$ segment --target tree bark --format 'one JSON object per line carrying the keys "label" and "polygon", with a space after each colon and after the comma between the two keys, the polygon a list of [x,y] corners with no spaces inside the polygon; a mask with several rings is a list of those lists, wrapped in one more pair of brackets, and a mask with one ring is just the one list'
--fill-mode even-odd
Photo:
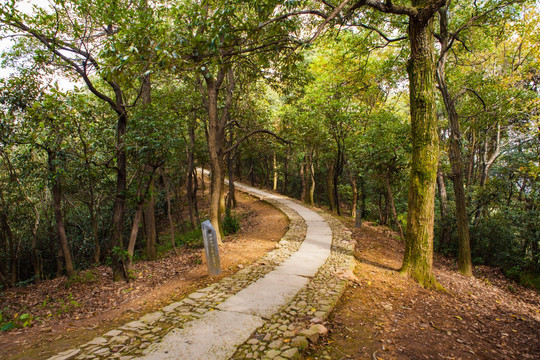
{"label": "tree bark", "polygon": [[9,254],[9,280],[5,280],[9,283],[9,287],[14,286],[17,282],[18,278],[17,267],[17,259],[15,247],[15,238],[9,224],[8,218],[8,214],[6,206],[4,199],[2,190],[0,188],[0,203],[2,207],[0,210],[0,235],[4,241],[7,245]]}
{"label": "tree bark", "polygon": [[386,182],[387,193],[387,197],[389,205],[389,207],[392,213],[395,228],[398,230],[398,233],[401,239],[404,239],[404,235],[403,230],[399,221],[397,213],[395,206],[394,199],[392,192],[390,180],[390,175],[388,172],[385,178]]}
{"label": "tree bark", "polygon": [[443,174],[439,171],[437,174],[437,182],[439,193],[440,201],[441,223],[441,232],[440,239],[439,250],[448,246],[450,242],[451,236],[451,229],[449,225],[448,216],[448,203],[446,186],[445,186]]}
{"label": "tree bark", "polygon": [[[157,233],[155,217],[155,185],[154,172],[152,169],[148,169],[144,172],[150,177],[149,184],[149,196],[147,196],[146,201],[143,208],[145,229],[146,231],[146,251],[147,259],[152,261],[157,259],[157,251],[156,247],[157,239]],[[148,165],[145,167],[149,167]]]}
{"label": "tree bark", "polygon": [[336,212],[336,200],[334,196],[335,195],[334,190],[334,175],[335,167],[333,162],[332,162],[327,165],[327,192],[330,210],[333,212]]}
{"label": "tree bark", "polygon": [[[127,189],[127,156],[124,143],[127,127],[127,111],[118,109],[118,118],[116,144],[117,148],[117,172],[116,191],[113,209],[113,232],[111,240],[111,258],[113,274],[113,281],[128,280],[125,266],[126,258],[123,254],[124,249],[123,240],[126,195]],[[117,97],[121,98],[120,93]]]}
{"label": "tree bark", "polygon": [[[410,15],[409,20],[409,37],[411,53],[408,65],[411,116],[412,158],[408,202],[408,209],[406,239],[406,247],[401,272],[407,274],[421,285],[428,288],[436,288],[440,287],[433,274],[432,268],[433,260],[433,241],[434,207],[436,176],[438,160],[438,133],[435,108],[434,79],[434,55],[433,18],[427,20]],[[413,0],[412,5],[418,8],[426,5],[426,0]]]}
{"label": "tree bark", "polygon": [[355,174],[351,171],[349,169],[349,177],[351,184],[352,190],[351,211],[351,217],[352,219],[356,219],[357,206],[358,200],[358,190],[356,178]]}
{"label": "tree bark", "polygon": [[436,75],[438,86],[442,96],[448,116],[450,125],[449,150],[449,156],[452,172],[451,179],[453,183],[456,205],[456,213],[459,249],[458,256],[458,266],[460,273],[466,276],[472,276],[472,266],[470,245],[469,222],[466,205],[466,201],[463,181],[464,177],[464,163],[461,152],[461,133],[459,119],[454,100],[450,96],[445,76],[445,67],[449,48],[448,35],[447,7],[442,7],[439,12],[441,35],[441,53],[437,64]]}
{"label": "tree bark", "polygon": [[53,204],[56,223],[56,227],[59,244],[64,258],[67,273],[68,277],[72,277],[75,273],[75,270],[71,253],[65,230],[65,226],[62,212],[61,203],[62,193],[60,181],[56,166],[56,154],[52,151],[48,151],[48,158],[49,172],[52,177],[51,191],[53,199]]}
{"label": "tree bark", "polygon": [[308,202],[310,205],[314,205],[314,195],[316,183],[315,180],[314,167],[313,156],[313,152],[310,152],[308,158],[308,166],[310,181],[310,186],[308,195]]}
{"label": "tree bark", "polygon": [[191,122],[190,122],[188,131],[189,133],[189,143],[187,146],[187,192],[188,208],[190,223],[192,228],[196,227],[194,215],[194,210],[196,198],[194,188],[194,176],[196,181],[197,176],[196,171],[194,174],[194,160],[195,138],[195,131],[196,119],[194,116]]}
{"label": "tree bark", "polygon": [[303,203],[307,201],[307,193],[308,195],[306,176],[306,158],[304,157],[300,166],[300,170],[301,188],[301,195],[300,199]]}
{"label": "tree bark", "polygon": [[276,154],[274,151],[273,156],[273,188],[272,186],[273,191],[277,191],[278,183],[278,178],[277,159]]}

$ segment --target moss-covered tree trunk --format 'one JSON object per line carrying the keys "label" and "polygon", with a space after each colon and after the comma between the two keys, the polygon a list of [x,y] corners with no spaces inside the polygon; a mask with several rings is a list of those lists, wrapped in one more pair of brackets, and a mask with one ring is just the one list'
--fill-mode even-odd
{"label": "moss-covered tree trunk", "polygon": [[[429,288],[435,288],[439,286],[432,272],[433,250],[434,203],[438,158],[438,137],[435,107],[435,95],[434,80],[435,66],[434,55],[433,18],[426,19],[415,16],[409,16],[409,37],[411,52],[408,67],[410,94],[412,146],[413,148],[409,189],[405,255],[402,266],[401,272],[407,274],[423,286]],[[425,0],[413,0],[413,6],[420,7],[424,6]]]}

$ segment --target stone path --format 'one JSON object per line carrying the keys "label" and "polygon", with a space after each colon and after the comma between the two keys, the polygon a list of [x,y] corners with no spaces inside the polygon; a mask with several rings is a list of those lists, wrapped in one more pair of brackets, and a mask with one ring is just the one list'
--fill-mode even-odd
{"label": "stone path", "polygon": [[99,337],[82,346],[54,356],[50,360],[117,358],[122,359],[187,359],[191,360],[262,359],[300,359],[310,342],[315,342],[326,330],[321,323],[331,310],[346,287],[348,273],[352,266],[352,245],[349,233],[334,217],[310,209],[291,199],[239,184],[237,188],[270,203],[286,214],[290,221],[289,229],[275,250],[265,255],[258,261],[235,274],[189,295],[184,299]]}

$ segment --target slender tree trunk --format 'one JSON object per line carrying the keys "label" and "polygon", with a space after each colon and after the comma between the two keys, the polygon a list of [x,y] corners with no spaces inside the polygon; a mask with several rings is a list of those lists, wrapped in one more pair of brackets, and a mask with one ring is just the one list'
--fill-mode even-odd
{"label": "slender tree trunk", "polygon": [[449,93],[445,75],[445,67],[449,48],[448,39],[448,23],[447,16],[448,9],[444,7],[439,10],[441,34],[441,54],[438,61],[436,74],[439,89],[441,93],[449,119],[450,126],[449,149],[449,155],[452,171],[451,179],[453,183],[456,205],[456,211],[458,238],[459,243],[458,264],[460,273],[466,276],[472,276],[472,266],[470,245],[469,222],[466,205],[466,201],[463,181],[464,175],[464,163],[461,152],[461,133],[458,114],[454,102]]}
{"label": "slender tree trunk", "polygon": [[335,167],[333,162],[332,162],[328,164],[327,169],[327,192],[330,210],[333,212],[336,212],[336,200],[334,196],[335,195],[334,190],[334,175]]}
{"label": "slender tree trunk", "polygon": [[205,74],[206,88],[206,96],[205,103],[208,115],[208,145],[210,157],[210,167],[211,171],[210,188],[210,220],[216,231],[219,243],[221,240],[222,235],[221,224],[221,216],[223,200],[224,160],[225,130],[225,123],[228,117],[227,113],[232,101],[232,89],[234,85],[231,72],[229,72],[229,83],[226,104],[220,117],[218,113],[218,100],[219,90],[227,71],[222,67],[218,72],[215,79],[209,74]]}
{"label": "slender tree trunk", "polygon": [[150,176],[149,195],[147,199],[143,208],[145,229],[146,231],[146,251],[147,259],[152,261],[157,259],[157,251],[156,247],[157,239],[157,233],[155,217],[155,198],[154,194],[155,190],[155,184],[154,173],[152,169],[147,169],[145,172]]}
{"label": "slender tree trunk", "polygon": [[277,159],[276,154],[274,151],[273,156],[273,188],[272,186],[273,191],[277,191],[278,183],[278,178]]}
{"label": "slender tree trunk", "polygon": [[352,193],[351,210],[351,217],[352,219],[356,219],[357,206],[358,200],[358,190],[356,178],[355,174],[351,171],[349,169],[349,177],[351,184],[353,195]]}
{"label": "slender tree trunk", "polygon": [[282,186],[282,192],[283,194],[287,194],[288,182],[288,174],[289,156],[289,150],[287,150],[287,153],[284,162],[284,180]]}
{"label": "slender tree trunk", "polygon": [[441,223],[441,232],[440,239],[439,250],[445,248],[449,245],[451,237],[451,229],[449,225],[448,216],[448,203],[446,186],[445,186],[443,174],[439,171],[437,174],[437,181],[439,193],[440,201]]}
{"label": "slender tree trunk", "polygon": [[113,210],[113,232],[111,240],[111,258],[113,273],[113,281],[128,280],[125,265],[126,259],[123,253],[124,248],[123,241],[125,210],[125,206],[127,187],[127,156],[124,143],[124,138],[126,134],[127,126],[127,114],[125,110],[118,113],[117,136],[116,142],[117,146],[117,171],[116,192]]}
{"label": "slender tree trunk", "polygon": [[170,188],[170,182],[163,169],[161,169],[161,174],[165,188],[166,192],[167,200],[167,214],[169,225],[169,230],[171,238],[171,245],[176,255],[177,253],[175,238],[175,227],[172,212],[171,198],[172,196]]}
{"label": "slender tree trunk", "polygon": [[190,223],[192,228],[195,228],[194,207],[194,202],[196,201],[196,197],[194,194],[194,187],[193,180],[197,181],[197,176],[194,165],[195,134],[195,125],[196,119],[194,116],[189,126],[189,144],[185,146],[187,146],[187,192],[188,208]]}
{"label": "slender tree trunk", "polygon": [[232,156],[229,152],[227,155],[228,170],[229,178],[228,190],[227,203],[226,205],[228,209],[235,209],[236,207],[235,185],[234,180],[234,164]]}
{"label": "slender tree trunk", "polygon": [[[411,113],[412,157],[408,203],[408,213],[406,237],[406,247],[401,272],[407,274],[424,287],[433,288],[440,287],[433,274],[432,268],[433,260],[433,241],[434,207],[436,176],[438,160],[438,133],[435,108],[433,19],[423,20],[409,16],[409,37],[411,53],[408,65]],[[426,4],[426,0],[412,0],[412,6],[421,7]]]}
{"label": "slender tree trunk", "polygon": [[99,238],[99,227],[97,219],[95,212],[94,205],[93,190],[90,195],[92,200],[88,204],[88,210],[89,210],[92,229],[92,236],[94,244],[94,263],[97,264],[100,262],[101,252],[101,248]]}
{"label": "slender tree trunk", "polygon": [[306,176],[306,158],[304,157],[300,166],[300,172],[301,186],[302,190],[301,191],[301,195],[300,199],[303,203],[307,201],[307,193],[308,195]]}
{"label": "slender tree trunk", "polygon": [[362,217],[363,217],[366,211],[366,198],[365,181],[363,175],[360,179],[360,191],[361,189],[360,198],[360,213]]}
{"label": "slender tree trunk", "polygon": [[135,211],[134,216],[133,222],[127,249],[128,257],[126,265],[127,271],[133,271],[133,259],[136,242],[140,225],[143,215],[143,208],[144,204],[142,200],[139,200]]}
{"label": "slender tree trunk", "polygon": [[314,195],[316,183],[315,180],[314,167],[313,156],[313,152],[311,152],[308,157],[309,160],[308,165],[310,180],[310,184],[308,202],[310,205],[314,205]]}
{"label": "slender tree trunk", "polygon": [[62,193],[59,175],[56,168],[56,157],[54,152],[48,150],[48,156],[49,172],[53,178],[52,181],[51,189],[53,200],[54,211],[56,223],[56,228],[60,247],[62,251],[66,267],[66,270],[68,277],[72,277],[75,273],[75,271],[70,249],[65,230],[65,226],[61,206]]}
{"label": "slender tree trunk", "polygon": [[4,242],[7,243],[9,254],[9,278],[8,282],[11,288],[13,286],[17,283],[18,278],[17,267],[17,260],[15,246],[15,238],[12,231],[8,221],[8,214],[6,204],[4,200],[3,193],[0,188],[0,204],[2,207],[0,210],[0,223],[1,221],[0,236],[4,237]]}
{"label": "slender tree trunk", "polygon": [[404,235],[403,230],[399,221],[397,213],[395,206],[394,199],[391,187],[390,179],[390,175],[388,172],[385,178],[386,182],[387,193],[387,197],[389,205],[389,207],[392,213],[395,228],[398,230],[398,233],[401,239],[404,239]]}

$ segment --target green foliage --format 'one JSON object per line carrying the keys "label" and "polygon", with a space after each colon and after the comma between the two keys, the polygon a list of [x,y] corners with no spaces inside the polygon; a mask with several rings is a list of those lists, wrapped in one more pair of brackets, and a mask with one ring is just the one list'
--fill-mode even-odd
{"label": "green foliage", "polygon": [[65,284],[66,288],[69,288],[74,285],[79,284],[90,284],[95,283],[99,281],[99,278],[96,272],[92,270],[88,270],[84,271],[80,271],[78,272],[73,276],[68,279]]}
{"label": "green foliage", "polygon": [[222,226],[224,235],[234,234],[240,229],[240,225],[235,213],[234,212],[232,213],[230,209],[226,208],[225,214],[223,219]]}
{"label": "green foliage", "polygon": [[35,319],[30,313],[15,314],[11,317],[7,316],[0,310],[0,331],[8,331],[17,328],[23,328],[27,327],[32,326]]}
{"label": "green foliage", "polygon": [[203,248],[203,240],[202,231],[200,227],[196,228],[181,234],[178,234],[176,241],[177,246],[181,246],[189,248]]}

